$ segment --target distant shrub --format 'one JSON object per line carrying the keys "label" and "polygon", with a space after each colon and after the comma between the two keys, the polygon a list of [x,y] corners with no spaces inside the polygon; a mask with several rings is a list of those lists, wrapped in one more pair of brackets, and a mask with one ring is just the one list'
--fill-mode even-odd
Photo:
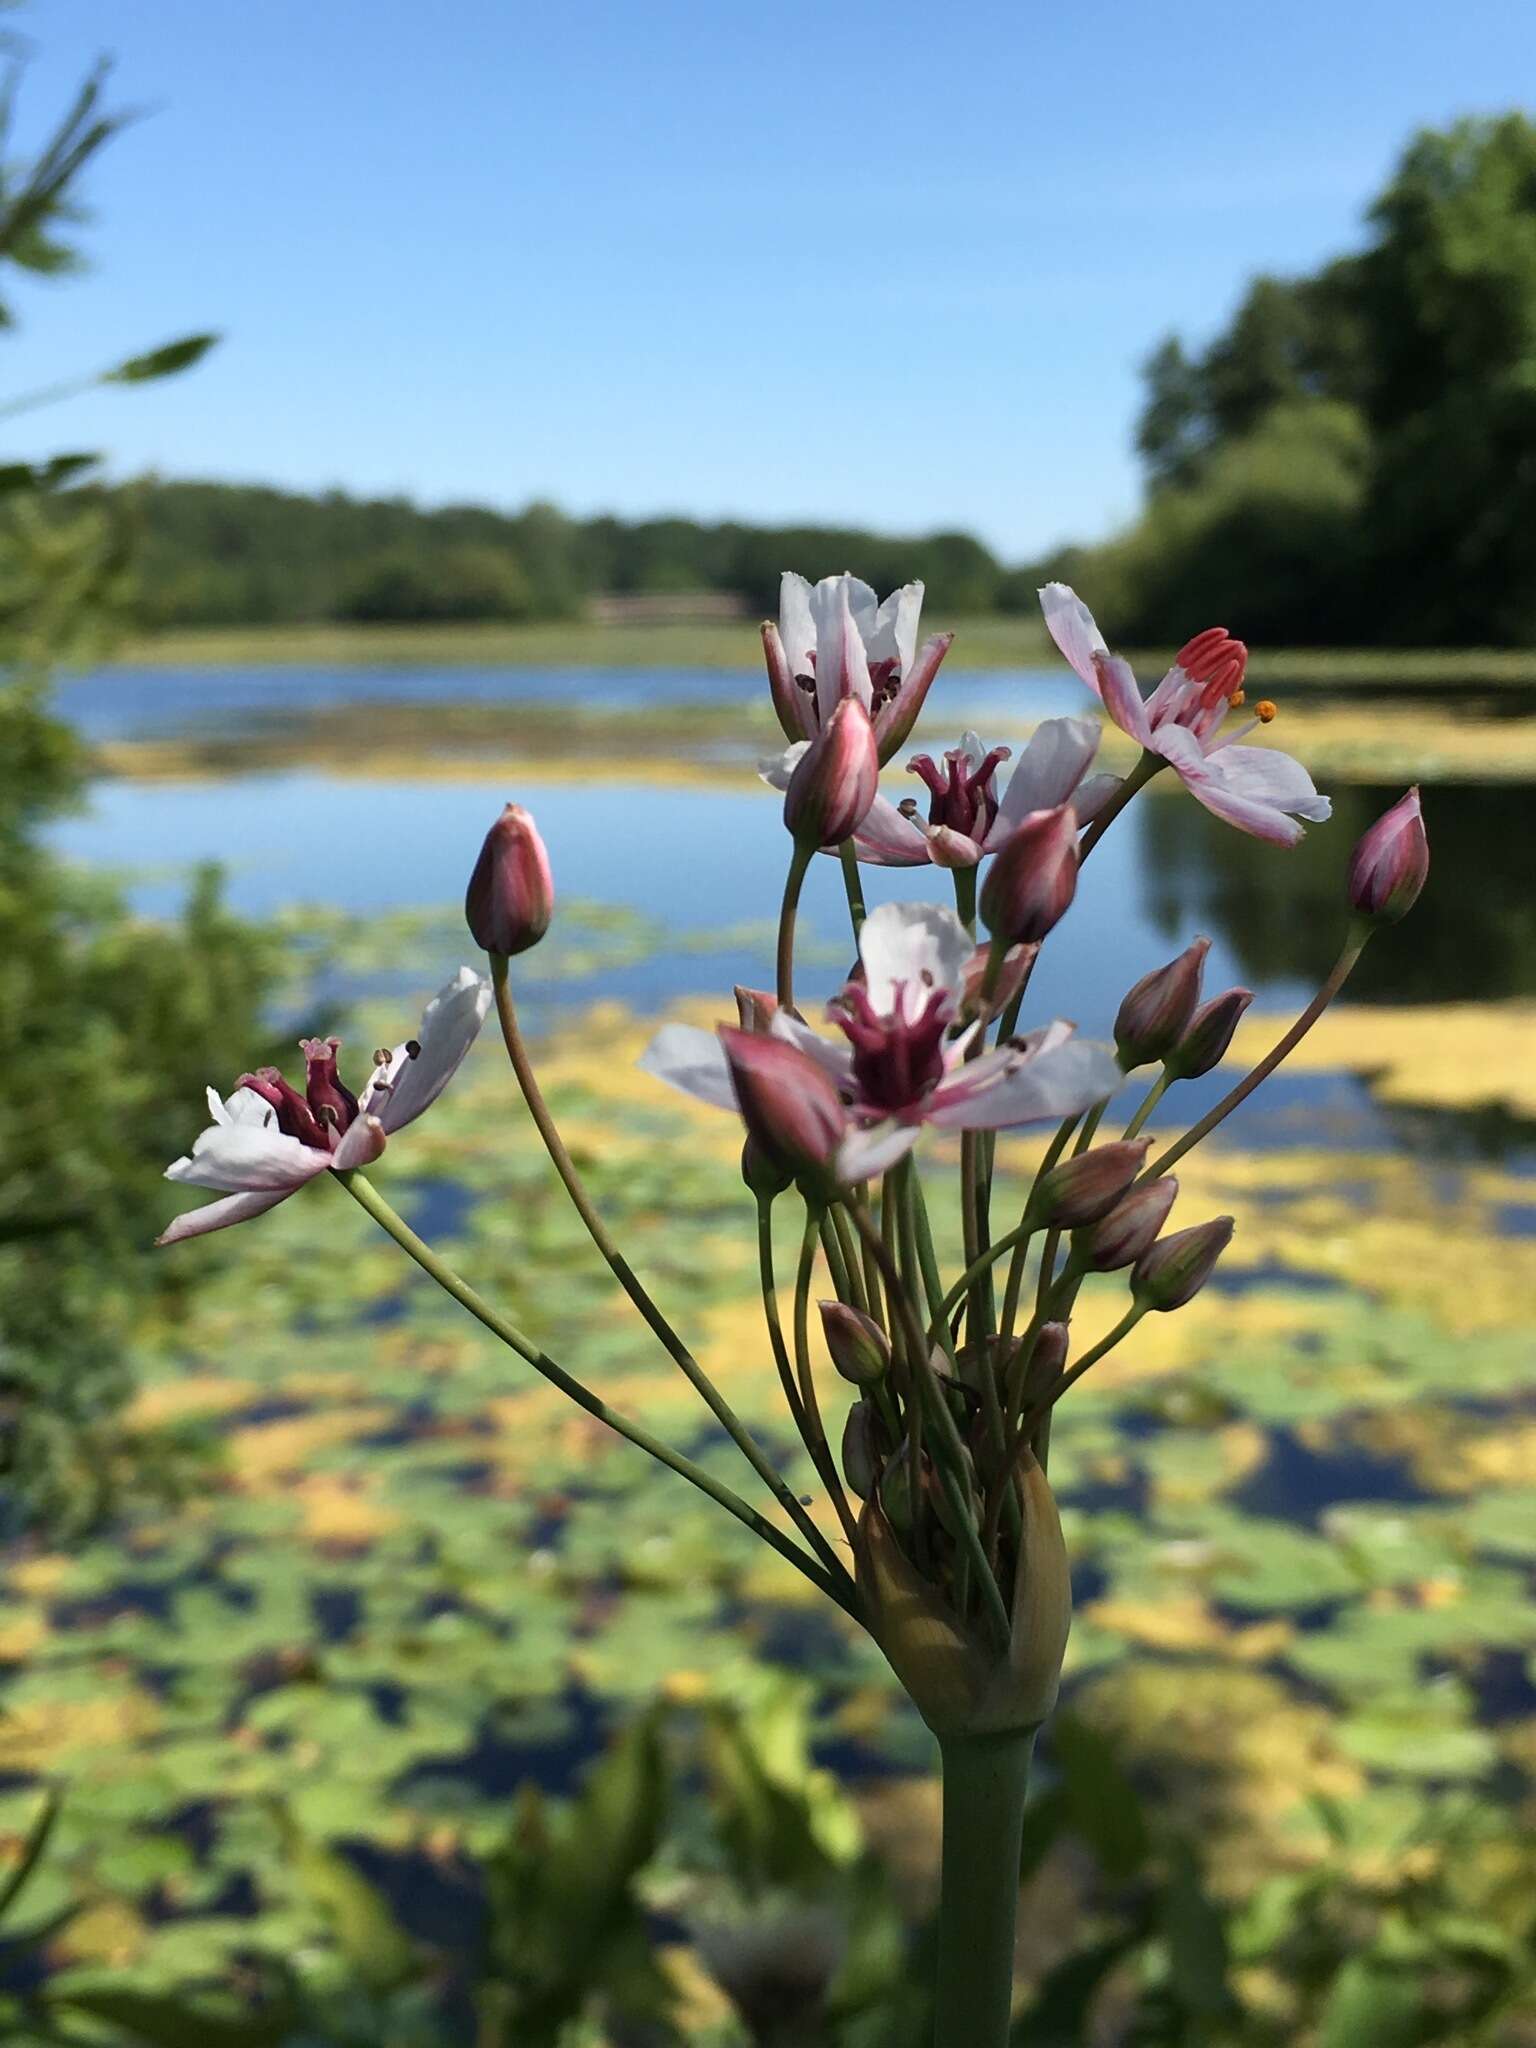
{"label": "distant shrub", "polygon": [[396,549],[377,556],[362,567],[343,591],[337,610],[340,617],[352,622],[373,624],[514,620],[528,617],[534,606],[530,582],[518,558],[506,548],[467,544],[421,554]]}

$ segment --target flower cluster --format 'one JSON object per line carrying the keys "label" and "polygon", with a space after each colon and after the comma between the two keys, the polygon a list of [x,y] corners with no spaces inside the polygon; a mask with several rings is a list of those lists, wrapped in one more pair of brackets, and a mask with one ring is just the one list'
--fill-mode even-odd
{"label": "flower cluster", "polygon": [[[853,576],[784,577],[780,619],[762,629],[772,701],[791,747],[763,771],[782,793],[789,848],[773,989],[738,989],[735,1016],[712,1031],[669,1022],[642,1057],[648,1074],[740,1120],[744,1178],[757,1206],[765,1341],[842,1539],[834,1542],[748,1425],[735,1415],[611,1239],[543,1098],[512,999],[511,962],[545,936],[555,912],[550,862],[532,817],[511,803],[489,831],[466,892],[466,918],[490,974],[464,969],[429,1003],[416,1037],[377,1055],[358,1093],[343,1079],[337,1038],[305,1040],[302,1090],[272,1067],[243,1075],[170,1176],[220,1197],[172,1222],[162,1243],[248,1220],[328,1172],[456,1299],[562,1390],[744,1521],[874,1635],[925,1717],[944,1739],[1033,1728],[1053,1701],[1071,1612],[1067,1562],[1048,1477],[1052,1409],[1144,1316],[1181,1310],[1210,1280],[1234,1230],[1226,1215],[1168,1228],[1179,1194],[1172,1168],[1272,1071],[1341,986],[1371,933],[1405,914],[1425,882],[1429,857],[1416,790],[1363,838],[1348,868],[1346,929],[1339,963],[1306,1012],[1220,1101],[1158,1154],[1144,1128],[1176,1089],[1227,1060],[1252,991],[1205,991],[1206,938],[1130,986],[1103,1039],[1060,1019],[1025,1017],[1039,950],[1082,897],[1085,862],[1119,815],[1164,768],[1221,820],[1284,847],[1330,810],[1298,762],[1248,739],[1274,715],[1264,702],[1240,723],[1248,650],[1222,627],[1196,632],[1146,697],[1073,591],[1053,583],[1040,593],[1046,625],[1064,656],[1141,758],[1125,778],[1094,771],[1102,726],[1092,715],[1046,720],[1003,778],[1011,752],[968,731],[942,756],[920,751],[906,764],[923,795],[882,796],[880,775],[909,737],[951,641],[946,633],[917,646],[922,587],[911,583],[883,601]],[[558,1175],[619,1284],[769,1493],[768,1513],[607,1404],[482,1298],[395,1215],[365,1173],[396,1133],[432,1104],[467,1053],[493,1001],[517,1082]],[[841,861],[857,964],[814,1019],[794,999],[800,882],[820,851]],[[954,900],[863,904],[859,865],[935,869]],[[929,1165],[953,1171],[961,1261],[946,1273],[919,1153],[926,1138]],[[791,1191],[799,1212],[794,1316],[785,1332],[775,1232]],[[1074,1319],[1083,1286],[1124,1291],[1109,1335],[1080,1346]],[[1005,1135],[1034,1128],[1047,1138],[1026,1183],[1000,1177]],[[846,1405],[832,1423],[810,1339],[813,1299]],[[1139,1072],[1145,1083],[1128,1115],[1115,1104]],[[1017,1215],[1000,1213],[1005,1190],[1019,1185]]]}

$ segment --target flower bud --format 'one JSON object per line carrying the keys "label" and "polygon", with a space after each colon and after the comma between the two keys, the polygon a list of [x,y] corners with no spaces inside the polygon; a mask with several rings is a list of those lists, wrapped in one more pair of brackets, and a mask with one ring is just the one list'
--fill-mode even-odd
{"label": "flower bud", "polygon": [[760,1201],[771,1202],[793,1185],[793,1176],[781,1168],[749,1133],[743,1144],[741,1158],[741,1173],[744,1184]]}
{"label": "flower bud", "polygon": [[1022,1403],[1026,1413],[1042,1404],[1047,1398],[1064,1368],[1069,1350],[1069,1332],[1067,1323],[1056,1321],[1043,1324],[1037,1332],[1028,1360],[1023,1366]]}
{"label": "flower bud", "polygon": [[992,858],[980,890],[980,914],[990,933],[1010,946],[1043,941],[1068,908],[1075,893],[1078,863],[1076,815],[1069,803],[1029,814]]}
{"label": "flower bud", "polygon": [[862,1399],[852,1405],[846,1420],[842,1440],[842,1467],[847,1483],[861,1500],[870,1500],[875,1494],[879,1470],[876,1449],[875,1413],[871,1404]]}
{"label": "flower bud", "polygon": [[1376,922],[1391,923],[1401,919],[1417,900],[1429,872],[1429,850],[1422,819],[1419,792],[1415,785],[1364,834],[1353,851],[1348,873],[1348,896],[1354,911]]}
{"label": "flower bud", "polygon": [[784,803],[784,822],[797,843],[817,848],[835,846],[850,837],[864,819],[877,795],[879,766],[875,736],[867,710],[857,697],[842,698],[819,733],[809,744],[791,774]]}
{"label": "flower bud", "polygon": [[723,1025],[717,1031],[729,1064],[736,1099],[748,1132],[770,1164],[791,1175],[823,1176],[832,1164],[847,1127],[847,1113],[831,1079],[813,1059],[788,1042]]}
{"label": "flower bud", "polygon": [[1107,1214],[1072,1238],[1073,1259],[1089,1271],[1114,1271],[1136,1263],[1156,1241],[1177,1194],[1178,1182],[1172,1175],[1164,1175],[1131,1189]]}
{"label": "flower bud", "polygon": [[1253,999],[1253,991],[1241,987],[1229,989],[1196,1008],[1187,1030],[1176,1047],[1167,1056],[1167,1065],[1174,1078],[1187,1079],[1202,1076],[1220,1063],[1229,1048],[1237,1026]]}
{"label": "flower bud", "polygon": [[844,1379],[859,1387],[872,1385],[883,1377],[890,1364],[891,1346],[886,1332],[873,1318],[854,1307],[835,1300],[825,1300],[818,1303],[826,1343],[835,1368]]}
{"label": "flower bud", "polygon": [[1130,1277],[1133,1299],[1146,1310],[1169,1311],[1182,1307],[1206,1284],[1233,1234],[1234,1218],[1225,1215],[1160,1239],[1139,1259]]}
{"label": "flower bud", "polygon": [[1205,958],[1211,941],[1200,936],[1173,961],[1136,981],[1123,1000],[1115,1021],[1114,1034],[1121,1064],[1126,1070],[1165,1058],[1186,1034],[1199,1000]]}
{"label": "flower bud", "polygon": [[466,921],[477,944],[489,954],[510,957],[531,948],[543,938],[551,920],[555,895],[547,852],[529,811],[510,802],[485,837],[464,898]]}
{"label": "flower bud", "polygon": [[736,984],[733,990],[738,1010],[738,1020],[741,1030],[760,1034],[768,1032],[778,1007],[777,999],[773,994]]}
{"label": "flower bud", "polygon": [[1109,1142],[1060,1163],[1043,1174],[1030,1203],[1032,1219],[1051,1227],[1068,1229],[1094,1222],[1117,1203],[1135,1179],[1145,1161],[1151,1140]]}

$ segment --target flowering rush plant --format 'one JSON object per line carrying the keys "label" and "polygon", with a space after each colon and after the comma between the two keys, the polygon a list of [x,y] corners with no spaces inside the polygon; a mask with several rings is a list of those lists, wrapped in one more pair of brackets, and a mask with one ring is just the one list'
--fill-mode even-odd
{"label": "flowering rush plant", "polygon": [[[766,1347],[826,1499],[819,1518],[706,1374],[611,1237],[546,1106],[514,1005],[512,962],[546,934],[555,904],[550,865],[533,818],[513,803],[491,827],[467,888],[466,919],[490,972],[465,968],[430,1002],[415,1037],[377,1053],[358,1093],[343,1080],[336,1038],[305,1040],[303,1090],[272,1068],[242,1076],[227,1100],[209,1090],[210,1125],[168,1173],[217,1197],[170,1224],[162,1243],[246,1221],[328,1174],[447,1292],[547,1380],[748,1526],[873,1637],[940,1744],[945,1800],[936,2015],[938,2048],[1002,2048],[1008,2037],[1021,1825],[1033,1739],[1055,1703],[1070,1620],[1069,1564],[1047,1473],[1054,1408],[1146,1316],[1185,1308],[1210,1278],[1234,1230],[1229,1216],[1169,1223],[1179,1192],[1173,1168],[1275,1069],[1341,988],[1373,932],[1408,911],[1425,882],[1429,853],[1415,790],[1365,834],[1348,867],[1341,953],[1331,974],[1289,1030],[1211,1109],[1156,1156],[1142,1129],[1170,1089],[1219,1065],[1252,996],[1243,988],[1204,994],[1205,938],[1130,987],[1103,1042],[1025,1012],[1039,950],[1080,897],[1085,862],[1140,789],[1165,770],[1232,827],[1286,848],[1330,808],[1297,761],[1245,739],[1275,715],[1267,702],[1236,726],[1248,651],[1221,627],[1197,633],[1146,697],[1073,592],[1056,583],[1041,592],[1046,624],[1064,655],[1141,754],[1126,777],[1096,773],[1097,717],[1047,720],[1000,783],[1008,752],[967,733],[942,759],[910,759],[926,799],[882,797],[879,774],[909,737],[950,641],[916,642],[923,586],[910,584],[882,602],[855,577],[784,578],[781,619],[763,628],[769,685],[790,748],[763,771],[781,791],[789,845],[773,989],[735,991],[736,1017],[711,1031],[665,1024],[642,1058],[648,1073],[740,1121],[743,1179],[756,1215]],[[619,1286],[742,1455],[757,1498],[747,1498],[605,1401],[460,1276],[392,1210],[365,1171],[449,1083],[493,1003],[517,1083],[558,1175]],[[856,962],[822,1015],[804,1014],[794,991],[797,907],[806,870],[819,853],[841,862]],[[862,864],[946,869],[953,900],[863,905]],[[1019,1130],[1048,1137],[1018,1214],[995,1214],[998,1139]],[[1088,1274],[1124,1275],[1124,1312],[1099,1342],[1075,1345],[1073,1311]],[[946,1273],[935,1250],[924,1151],[952,1174],[965,1263]],[[781,1319],[775,1247],[788,1234],[798,1244],[792,1319]],[[813,1304],[840,1386],[821,1379],[812,1350]]]}

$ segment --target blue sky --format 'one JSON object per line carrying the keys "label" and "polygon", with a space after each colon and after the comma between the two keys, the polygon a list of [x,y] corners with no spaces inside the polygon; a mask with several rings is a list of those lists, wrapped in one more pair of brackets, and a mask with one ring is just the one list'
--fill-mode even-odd
{"label": "blue sky", "polygon": [[1134,509],[1140,489],[1131,443],[1141,357],[1171,327],[1199,339],[1220,324],[1254,269],[1301,269],[1359,239],[1361,212],[1411,128],[1511,105],[1536,76],[1536,7],[1528,0],[1293,0],[1285,7],[1169,0],[947,5],[673,0],[452,0],[431,9],[397,0],[50,0],[18,18],[38,47],[24,91],[23,132],[33,136],[97,53],[115,54],[117,96],[150,116],[116,143],[93,178],[92,275],[83,283],[29,287],[6,351],[5,388],[20,391],[197,327],[220,327],[225,345],[190,378],[91,398],[10,426],[16,453],[98,444],[115,466],[514,505],[545,495],[572,509],[840,519],[892,530],[968,526],[1014,560],[1061,538],[1099,535]]}

